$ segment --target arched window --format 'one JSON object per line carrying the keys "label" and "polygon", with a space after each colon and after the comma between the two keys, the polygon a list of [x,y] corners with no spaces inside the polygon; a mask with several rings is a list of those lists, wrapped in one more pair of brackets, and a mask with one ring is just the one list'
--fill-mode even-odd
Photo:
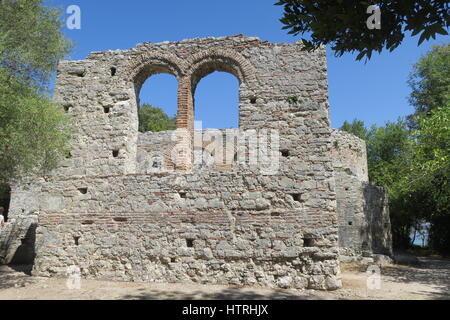
{"label": "arched window", "polygon": [[138,102],[139,132],[154,132],[174,130],[176,129],[176,121],[178,93],[178,83],[176,78],[172,75],[164,73],[151,75],[143,84],[140,88]]}
{"label": "arched window", "polygon": [[[237,77],[222,68],[212,65],[197,73],[194,84],[193,97],[194,95],[193,104],[196,134],[199,134],[198,130],[202,128],[202,145],[193,147],[197,154],[196,159],[197,164],[204,166],[213,167],[221,169],[230,168],[236,160],[237,148],[237,129],[239,126],[239,95],[240,83]],[[198,157],[202,157],[200,161]]]}
{"label": "arched window", "polygon": [[225,72],[215,72],[206,76],[200,80],[196,88],[194,98],[194,111],[195,121],[201,121],[203,129],[218,129],[239,128],[239,80],[232,74]]}

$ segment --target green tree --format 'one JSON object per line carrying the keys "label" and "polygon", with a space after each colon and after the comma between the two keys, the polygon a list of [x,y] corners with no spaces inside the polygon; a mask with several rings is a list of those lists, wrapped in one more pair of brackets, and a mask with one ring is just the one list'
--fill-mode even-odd
{"label": "green tree", "polygon": [[415,113],[409,117],[409,124],[413,130],[413,138],[411,142],[414,152],[413,167],[404,188],[410,187],[412,200],[421,198],[421,201],[414,201],[416,206],[426,213],[426,220],[431,223],[430,234],[430,246],[439,252],[446,254],[450,254],[450,172],[450,45],[436,46],[422,57],[414,67],[408,82],[412,90],[410,101],[415,108]]}
{"label": "green tree", "polygon": [[412,74],[411,72],[408,82],[412,90],[410,97],[410,102],[415,108],[415,113],[409,117],[411,127],[415,128],[417,124],[415,119],[421,115],[426,114],[438,107],[446,107],[450,108],[450,44],[439,46],[434,46],[432,50],[428,52],[414,65]]}
{"label": "green tree", "polygon": [[64,39],[61,31],[62,23],[59,18],[59,11],[43,6],[41,0],[2,0],[0,4],[0,185],[6,185],[27,175],[44,172],[55,167],[60,156],[66,152],[69,132],[66,118],[60,108],[55,105],[45,93],[51,76],[55,72],[58,60],[67,54],[71,44]]}
{"label": "green tree", "polygon": [[14,179],[20,178],[27,174],[37,173],[54,168],[62,152],[66,151],[66,143],[68,139],[67,119],[61,109],[46,97],[37,93],[37,89],[29,87],[14,78],[10,78],[6,71],[0,67],[0,182],[7,183]]}
{"label": "green tree", "polygon": [[42,5],[43,0],[4,0],[0,2],[0,66],[6,68],[11,76],[18,78],[22,81],[26,81],[29,85],[36,86],[43,89],[55,71],[59,60],[63,58],[70,50],[71,46],[71,42],[67,41],[61,31],[63,24],[60,18],[61,14],[60,10]]}
{"label": "green tree", "polygon": [[401,118],[394,122],[387,121],[385,125],[380,127],[374,126],[370,129],[368,136],[369,137],[367,145],[368,151],[368,161],[369,165],[372,169],[370,174],[371,180],[380,185],[390,186],[403,175],[410,165],[411,157],[411,150],[409,142],[410,132],[405,121]]}
{"label": "green tree", "polygon": [[156,132],[174,130],[176,129],[176,118],[170,118],[161,108],[150,106],[152,105],[144,104],[139,108],[139,131],[142,132],[149,132],[147,131]]}
{"label": "green tree", "polygon": [[431,111],[426,115],[422,115],[418,120],[418,125],[419,129],[414,132],[414,138],[412,145],[414,152],[413,166],[408,181],[409,186],[414,190],[421,190],[422,194],[426,195],[424,210],[426,214],[427,221],[431,222],[430,237],[430,243],[433,248],[442,253],[450,254],[450,146],[450,107],[437,107]]}
{"label": "green tree", "polygon": [[344,121],[344,122],[340,130],[348,132],[366,141],[368,141],[369,130],[366,129],[364,122],[360,120],[354,119],[353,122],[349,123],[348,121]]}
{"label": "green tree", "polygon": [[347,131],[364,140],[365,140],[367,148],[369,172],[369,177],[372,182],[386,187],[390,186],[401,177],[410,165],[411,159],[411,146],[409,142],[410,136],[410,132],[406,122],[401,117],[395,122],[386,122],[385,126],[378,127],[374,124],[371,128],[367,129],[363,121],[355,119],[352,123],[345,121],[340,130]]}
{"label": "green tree", "polygon": [[[351,0],[322,1],[304,0],[279,0],[276,5],[284,6],[284,15],[281,21],[290,34],[296,35],[311,32],[311,39],[302,39],[306,50],[311,50],[320,46],[329,44],[337,56],[341,56],[347,52],[358,52],[357,61],[365,57],[370,59],[373,51],[381,52],[384,48],[392,51],[402,43],[406,32],[412,31],[412,36],[420,34],[419,45],[425,40],[435,38],[436,34],[448,35],[447,29],[450,25],[449,6],[447,0],[420,1],[396,0],[369,1]],[[370,5],[378,5],[381,10],[381,29],[368,30],[366,22],[369,17],[367,10]]]}

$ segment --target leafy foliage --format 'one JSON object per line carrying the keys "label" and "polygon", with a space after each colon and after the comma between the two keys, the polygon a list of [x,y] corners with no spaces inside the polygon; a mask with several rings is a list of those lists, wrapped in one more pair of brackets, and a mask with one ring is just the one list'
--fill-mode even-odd
{"label": "leafy foliage", "polygon": [[9,183],[26,175],[37,173],[54,168],[61,154],[65,152],[69,133],[67,126],[67,120],[63,111],[48,98],[37,93],[37,89],[29,87],[9,75],[4,68],[0,68],[0,184]]}
{"label": "leafy foliage", "polygon": [[448,45],[436,46],[420,59],[418,63],[414,66],[414,70],[410,77],[409,83],[412,89],[410,102],[417,108],[415,114],[409,117],[413,138],[411,144],[414,151],[414,156],[411,173],[408,177],[408,186],[415,191],[419,190],[424,200],[418,206],[422,207],[423,212],[427,212],[427,220],[431,222],[430,237],[430,245],[441,253],[450,254],[450,204],[450,46]]}
{"label": "leafy foliage", "polygon": [[67,150],[66,146],[69,136],[68,121],[62,111],[42,92],[46,90],[49,79],[56,69],[57,63],[69,50],[69,43],[65,40],[61,30],[62,25],[57,10],[42,6],[40,0],[2,0],[0,4],[0,189],[9,184],[25,176],[36,173],[42,173],[55,167],[58,160]]}
{"label": "leafy foliage", "polygon": [[176,118],[170,118],[161,108],[150,106],[152,105],[144,104],[139,108],[139,131],[142,132],[149,132],[147,131],[156,132],[174,130],[176,129]]}
{"label": "leafy foliage", "polygon": [[48,82],[53,73],[56,69],[58,61],[61,59],[70,51],[71,43],[65,39],[61,31],[63,24],[59,18],[61,13],[58,9],[42,6],[42,0],[4,0],[0,2],[0,67],[6,68],[11,75],[24,81],[31,85],[43,88]]}
{"label": "leafy foliage", "polygon": [[441,224],[449,220],[450,208],[450,108],[441,107],[432,111],[428,116],[422,115],[419,119],[419,129],[413,131],[409,129],[405,119],[399,119],[396,123],[388,122],[382,127],[373,126],[369,129],[365,128],[363,121],[355,120],[351,123],[345,122],[341,129],[354,134],[367,142],[369,177],[372,182],[387,188],[389,192],[391,219],[394,242],[397,247],[406,247],[410,244],[409,237],[411,229],[426,221],[431,222],[430,240],[433,248],[442,252],[450,253],[450,238]]}
{"label": "leafy foliage", "polygon": [[416,118],[421,115],[429,113],[433,109],[444,106],[450,109],[450,44],[440,46],[434,46],[432,50],[423,56],[415,66],[414,64],[413,71],[410,75],[408,82],[412,90],[410,97],[410,103],[415,107],[416,111],[414,115],[410,116],[410,123],[412,127],[416,126]]}
{"label": "leafy foliage", "polygon": [[422,116],[419,120],[419,127],[421,128],[413,132],[416,138],[413,146],[415,153],[414,165],[423,176],[430,176],[439,171],[444,171],[450,167],[450,107],[439,107],[430,112],[429,116]]}
{"label": "leafy foliage", "polygon": [[360,138],[366,141],[368,140],[369,130],[366,129],[364,122],[360,120],[354,119],[353,122],[349,123],[348,121],[344,121],[344,122],[340,130],[345,131],[351,133]]}
{"label": "leafy foliage", "polygon": [[409,175],[405,177],[405,190],[410,190],[411,194],[421,196],[421,201],[414,201],[416,206],[420,211],[421,217],[427,221],[431,222],[430,237],[430,243],[432,247],[442,253],[450,254],[450,234],[448,231],[450,228],[450,186],[450,107],[438,107],[431,111],[426,115],[421,115],[418,121],[418,129],[412,132],[413,135],[411,141],[414,157],[413,156],[412,167]]}
{"label": "leafy foliage", "polygon": [[432,218],[432,227],[430,231],[429,237],[430,245],[433,248],[438,252],[440,252],[446,255],[450,255],[450,214],[440,215]]}
{"label": "leafy foliage", "polygon": [[[446,28],[450,27],[449,5],[447,0],[419,1],[403,0],[399,1],[387,0],[374,1],[342,0],[331,1],[323,0],[319,1],[307,0],[279,0],[276,5],[284,6],[284,15],[281,21],[290,34],[297,35],[312,32],[310,40],[303,38],[302,41],[306,50],[311,50],[323,45],[330,44],[337,57],[347,52],[358,52],[357,61],[365,57],[370,59],[373,51],[380,52],[384,49],[392,51],[401,44],[407,31],[411,31],[413,36],[420,34],[419,45],[424,41],[431,38],[435,39],[436,34],[448,35]],[[367,28],[366,22],[369,17],[366,9],[371,5],[378,5],[381,10],[381,29],[371,30]]]}
{"label": "leafy foliage", "polygon": [[415,139],[413,145],[414,152],[413,171],[410,182],[413,186],[417,184],[427,185],[427,189],[433,191],[433,201],[435,204],[435,213],[439,214],[443,213],[450,214],[450,108],[446,107],[441,107],[433,110],[429,116],[422,116],[419,120],[419,129],[414,132]]}
{"label": "leafy foliage", "polygon": [[368,153],[368,164],[371,169],[369,173],[370,180],[381,185],[391,185],[392,181],[396,181],[408,165],[411,160],[411,149],[409,143],[409,130],[405,121],[400,118],[396,123],[388,122],[384,126],[380,127],[374,125],[367,130],[363,121],[355,119],[352,123],[345,121],[340,130],[349,132],[366,141]]}

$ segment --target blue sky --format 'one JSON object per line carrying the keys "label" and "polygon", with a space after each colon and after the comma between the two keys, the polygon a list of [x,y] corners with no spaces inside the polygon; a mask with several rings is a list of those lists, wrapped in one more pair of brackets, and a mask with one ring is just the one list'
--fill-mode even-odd
{"label": "blue sky", "polygon": [[[65,30],[66,35],[75,42],[75,47],[69,58],[76,60],[85,58],[89,52],[96,51],[133,48],[137,43],[148,42],[177,41],[190,38],[239,34],[250,36],[257,36],[263,41],[292,43],[300,39],[287,34],[279,20],[282,16],[282,7],[273,5],[277,0],[178,0],[166,1],[144,0],[113,1],[109,0],[46,0],[45,4],[60,7],[65,10],[69,5],[78,5],[81,9],[81,30]],[[449,37],[440,36],[417,47],[417,37],[407,37],[403,44],[392,53],[385,52],[380,55],[375,54],[368,63],[355,61],[355,55],[347,54],[339,58],[334,57],[333,53],[329,48],[327,52],[328,65],[330,112],[332,127],[339,127],[345,120],[360,119],[369,125],[373,124],[382,125],[386,120],[394,121],[399,117],[412,113],[413,109],[409,104],[407,98],[410,92],[406,81],[414,63],[435,44],[449,43]],[[234,76],[224,73],[215,73],[201,80],[196,93],[196,119],[204,121],[204,127],[228,128],[237,126],[238,98],[238,83]],[[159,75],[151,78],[146,82],[141,93],[141,100],[163,108],[170,116],[176,112],[176,79],[168,75]]]}

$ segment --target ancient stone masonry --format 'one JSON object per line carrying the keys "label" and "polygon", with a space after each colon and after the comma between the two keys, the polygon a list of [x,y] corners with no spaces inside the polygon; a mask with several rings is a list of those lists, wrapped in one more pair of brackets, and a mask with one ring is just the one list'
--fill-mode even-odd
{"label": "ancient stone masonry", "polygon": [[[274,44],[239,35],[229,37],[185,40],[180,42],[144,43],[132,49],[91,53],[86,60],[60,62],[54,97],[73,119],[72,153],[51,175],[34,181],[28,188],[28,197],[37,204],[24,208],[22,214],[38,217],[33,274],[43,276],[65,276],[69,266],[78,266],[84,278],[137,281],[239,284],[332,290],[340,287],[338,250],[338,229],[351,217],[356,225],[363,224],[365,211],[342,204],[346,196],[336,196],[336,191],[349,185],[355,198],[363,196],[360,176],[368,175],[364,156],[355,157],[357,171],[347,175],[345,166],[332,159],[333,139],[328,112],[326,58],[324,47],[310,53],[301,51],[301,44]],[[215,71],[229,72],[239,79],[239,130],[194,130],[195,90],[200,79]],[[146,79],[157,73],[170,73],[178,79],[177,132],[138,133],[139,90]],[[273,150],[268,160],[252,162],[252,158],[263,159],[261,135]],[[350,240],[344,236],[340,243],[351,247],[360,246],[360,237]],[[371,206],[381,200],[372,196],[365,206]],[[340,203],[345,217],[338,217],[336,213]],[[211,141],[221,141],[220,148],[211,148]],[[335,189],[335,174],[340,185]],[[351,230],[339,233],[350,236]],[[343,162],[353,161],[349,158],[342,158]],[[371,219],[378,221],[374,213]]]}
{"label": "ancient stone masonry", "polygon": [[8,223],[2,228],[0,228],[0,264],[29,264],[33,262],[35,255],[36,230],[38,219],[37,213],[39,209],[39,205],[37,195],[39,188],[35,184],[29,185],[16,186],[12,187],[11,200],[9,207],[9,214]]}
{"label": "ancient stone masonry", "polygon": [[364,261],[368,263],[378,259],[386,262],[392,254],[392,245],[390,220],[389,215],[387,191],[368,182],[366,146],[364,141],[346,132],[333,130],[331,135],[332,141],[332,155],[335,172],[337,207],[337,212],[339,224],[339,235],[340,257],[341,261]]}

